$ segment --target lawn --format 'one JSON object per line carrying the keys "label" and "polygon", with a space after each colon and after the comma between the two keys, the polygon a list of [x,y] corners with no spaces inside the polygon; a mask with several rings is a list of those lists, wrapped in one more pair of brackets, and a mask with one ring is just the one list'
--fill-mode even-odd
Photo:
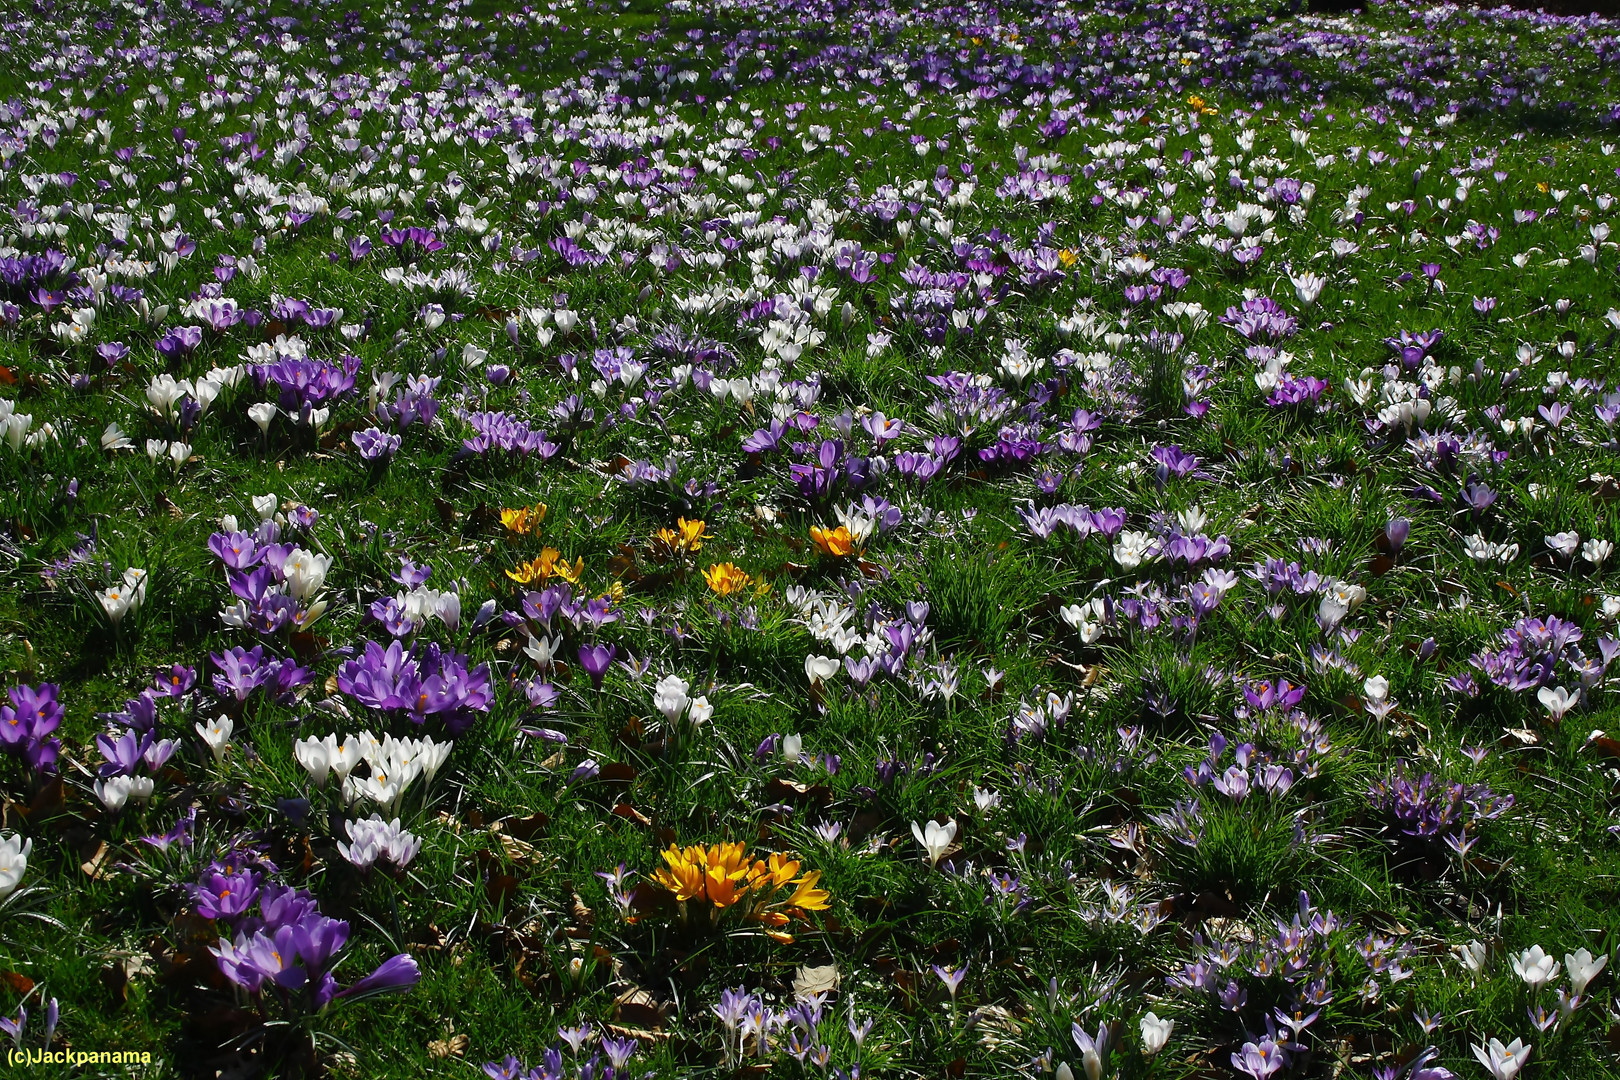
{"label": "lawn", "polygon": [[0,10],[0,1031],[11,1072],[135,1077],[864,1078],[1526,1080],[1620,1076],[1614,961],[1620,942],[1620,519],[1620,279],[1620,20],[1389,1],[1340,12],[1277,4],[751,0],[383,4],[57,0]]}

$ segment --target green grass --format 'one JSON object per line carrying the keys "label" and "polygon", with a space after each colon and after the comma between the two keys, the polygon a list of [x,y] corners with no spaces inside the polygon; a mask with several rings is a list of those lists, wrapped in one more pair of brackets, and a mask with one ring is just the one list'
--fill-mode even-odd
{"label": "green grass", "polygon": [[[1069,1025],[1121,1024],[1107,1075],[1220,1077],[1294,985],[1233,966],[1249,1000],[1236,1010],[1169,984],[1208,942],[1267,939],[1305,892],[1345,923],[1316,950],[1331,999],[1288,1076],[1369,1076],[1432,1043],[1457,1075],[1479,1075],[1469,1044],[1518,1036],[1535,1045],[1523,1076],[1612,1076],[1610,971],[1566,1027],[1535,1033],[1507,956],[1530,946],[1614,956],[1620,883],[1612,765],[1617,709],[1603,687],[1555,726],[1530,692],[1446,690],[1516,618],[1554,614],[1579,624],[1594,656],[1616,567],[1554,561],[1542,538],[1564,530],[1616,542],[1614,440],[1592,414],[1616,379],[1614,251],[1581,259],[1613,181],[1609,26],[1548,28],[1495,15],[1382,6],[1341,22],[1250,3],[1197,26],[1272,56],[1296,30],[1371,31],[1364,62],[1293,49],[1290,96],[1253,101],[1255,60],[1186,64],[1101,40],[1142,43],[1156,8],[1087,9],[1078,47],[1051,7],[812,14],[652,4],[466,8],[314,7],[279,2],[209,21],[193,9],[152,30],[162,55],[58,69],[77,42],[105,51],[139,15],[85,4],[18,14],[0,95],[32,117],[71,87],[136,155],[126,187],[80,117],[52,149],[35,134],[0,179],[4,205],[137,201],[130,254],[153,259],[165,225],[138,220],[171,202],[197,253],[132,283],[171,311],[160,328],[127,304],[104,304],[89,343],[63,346],[24,296],[24,323],[0,331],[1,395],[59,438],[0,458],[0,657],[10,685],[62,685],[62,800],[4,760],[5,829],[34,839],[26,879],[0,914],[0,1013],[60,1004],[59,1048],[149,1050],[161,1063],[138,1075],[294,1074],[301,1060],[248,1045],[260,1017],[216,972],[186,890],[210,860],[248,842],[352,929],[340,984],[407,950],[424,973],[413,991],[329,1010],[311,1071],[340,1076],[464,1076],[511,1053],[535,1066],[562,1024],[610,1024],[641,1036],[636,1074],[731,1076],[711,1006],[737,985],[787,1005],[799,970],[834,964],[841,980],[822,1030],[836,1067],[895,1077],[1051,1075],[1029,1061],[1049,1049],[1081,1073]],[[593,390],[592,352],[622,345],[644,360],[664,328],[718,340],[740,358],[728,378],[761,371],[760,328],[737,315],[797,280],[808,262],[837,299],[783,380],[820,374],[818,442],[843,410],[877,409],[909,426],[892,453],[960,430],[927,407],[945,370],[995,374],[1008,338],[1047,361],[1005,417],[970,432],[955,466],[920,490],[890,473],[869,489],[903,509],[902,525],[869,541],[864,566],[818,554],[808,534],[850,500],[802,497],[780,455],[751,460],[739,442],[772,418],[763,394],[745,409],[697,391]],[[293,740],[389,725],[326,682],[379,627],[364,617],[405,556],[433,565],[432,586],[461,590],[463,625],[421,633],[491,666],[496,699],[405,819],[423,851],[397,880],[348,867],[319,812],[301,823],[281,801],[311,795]],[[322,440],[278,417],[266,435],[246,416],[254,380],[221,394],[187,439],[195,457],[178,470],[143,446],[178,434],[145,406],[153,374],[195,378],[274,335],[239,325],[170,363],[153,346],[227,253],[260,264],[223,287],[246,309],[303,297],[365,331],[302,331],[319,355],[359,355],[358,393],[336,407]],[[267,643],[314,666],[309,690],[287,704],[255,698],[236,715],[235,750],[216,767],[192,729],[220,712],[207,655],[259,639],[220,623],[230,594],[207,537],[266,491],[321,514],[308,540],[332,556],[328,614],[308,639]],[[1238,585],[1192,635],[1123,625],[1084,645],[1058,612],[1096,596],[1172,601],[1198,574],[1157,562],[1126,571],[1101,536],[1033,539],[1016,510],[1030,502],[1125,507],[1131,531],[1197,507],[1230,543]],[[655,904],[626,920],[599,875],[623,863],[644,887],[668,846],[727,842],[796,855],[833,899],[782,943],[729,915],[719,930]],[[1175,81],[1135,99],[1086,102],[1092,125],[1043,133],[1054,104],[1010,83],[992,100],[886,75],[868,55],[798,77],[787,66],[837,42],[953,58],[977,36],[998,60],[1101,62]],[[582,594],[617,594],[620,620],[601,633],[651,677],[615,665],[597,691],[574,658],[585,632],[568,628],[556,707],[529,707],[523,627],[469,627],[482,601],[520,612],[523,590],[504,573],[549,546],[584,562]],[[1506,456],[1433,469],[1348,395],[1343,379],[1383,368],[1398,331],[1441,330],[1454,437],[1487,436]],[[151,804],[105,813],[93,791],[101,719],[177,661],[198,666],[202,690],[164,712],[159,733],[183,743]],[[1216,728],[1298,768],[1295,724],[1237,717],[1246,683],[1301,681],[1325,751],[1287,794],[1234,801],[1186,782]],[[853,631],[925,599],[929,632],[904,678],[807,686],[804,657],[835,654],[786,599],[796,585],[848,604]],[[1055,358],[1118,348],[1141,408],[1108,412],[1085,459],[1053,454],[1062,486],[1043,494],[1034,468],[980,461],[1041,380],[1053,378],[1038,436],[1050,445],[1074,408],[1106,412],[1109,394]],[[1366,797],[1397,763],[1514,797],[1465,859],[1400,834]],[[967,259],[920,224],[906,236],[858,203],[916,183],[901,199],[948,220],[995,271],[993,288],[954,294],[987,317],[934,340],[902,316],[906,263],[959,271]],[[1296,222],[1280,207],[1261,263],[1245,271],[1198,239],[1219,217],[1174,240],[1141,215],[1223,213],[1257,197],[1225,182],[1229,169],[1316,184]],[[1300,316],[1288,371],[1328,380],[1321,410],[1268,409],[1241,339],[1215,320],[1252,289]],[[698,168],[668,213],[602,199],[533,211],[554,185],[507,172],[507,150],[574,166]],[[420,189],[389,224],[432,227],[447,244],[422,270],[466,269],[473,297],[390,285],[377,210],[359,191],[386,182]],[[440,376],[440,423],[408,428],[392,462],[368,465],[354,450],[372,374]],[[829,201],[831,236],[896,258],[857,285],[828,257],[781,252],[755,222],[704,234],[729,213],[802,223],[812,199]],[[510,83],[529,95],[536,135],[402,143],[396,104],[412,95],[473,128]],[[299,230],[265,229],[218,141],[247,131],[267,153],[252,172],[329,198],[330,210]],[[1184,269],[1206,324],[1121,301],[1122,280],[1094,270],[1098,242]],[[391,83],[354,138],[391,143],[347,191],[325,179],[356,164],[308,86],[340,75]],[[464,457],[457,408],[510,410],[564,444],[552,460]],[[1267,595],[1242,570],[1271,557],[1368,590],[1337,641],[1320,631],[1318,595]],[[571,268],[548,243],[589,216],[648,230],[599,267]],[[209,71],[258,82],[269,53],[294,96],[183,114]],[[709,724],[672,739],[652,707],[652,681],[673,672],[715,706]],[[994,194],[1023,154],[1072,176],[1071,196],[1031,205]],[[1175,359],[1058,329],[1085,305],[1114,333],[1186,332]],[[93,596],[131,565],[150,572],[143,608],[112,627]],[[704,518],[710,537],[690,562],[659,561],[649,540],[679,516]],[[1357,944],[1374,931],[1395,941],[1411,974],[1370,991]],[[85,267],[108,255],[106,225],[64,209],[62,247]],[[1024,283],[1005,252],[1042,244],[1077,255],[1053,281]],[[929,819],[956,821],[955,873],[930,868],[910,829]],[[1051,694],[1074,696],[1066,722],[1015,740],[1012,718]],[[1179,844],[1153,818],[1195,794],[1204,809],[1199,845]],[[617,478],[622,464],[676,455],[679,485],[634,487]],[[1158,484],[1149,451],[1172,442],[1201,458],[1200,474]],[[541,345],[520,313],[567,303],[582,326]],[[196,806],[196,845],[166,855],[142,841]],[[1178,1024],[1163,1056],[1144,1059],[1136,1021],[1150,1007]],[[1149,932],[1103,913],[1107,885],[1165,919]],[[932,182],[968,161],[979,186],[972,201],[950,206]],[[1399,711],[1381,724],[1359,702],[1369,674],[1386,676]],[[631,78],[641,57],[700,74],[666,91]],[[716,598],[699,571],[729,560],[756,586]],[[1473,474],[1501,496],[1476,525],[1455,496]],[[551,409],[577,392],[596,417],[564,440]],[[508,535],[500,508],[546,503],[537,535]],[[1471,533],[1520,549],[1510,561],[1475,564],[1461,546]],[[1211,366],[1206,417],[1187,416],[1183,374]],[[1538,100],[1490,107],[1504,70],[1540,87]],[[1473,979],[1450,951],[1473,939],[1493,946],[1489,971]],[[313,132],[298,165],[272,164],[300,114]],[[1330,278],[1316,307],[1296,304],[1288,269]],[[737,292],[714,314],[683,314],[678,302],[722,285]],[[499,253],[454,222],[482,197]],[[513,372],[497,387],[461,358],[470,343]],[[41,573],[95,532],[93,559],[51,580]],[[1380,563],[1386,522],[1412,520],[1400,559]],[[763,197],[758,206],[702,166],[721,158]],[[1433,47],[1425,74],[1403,72],[1404,34]],[[21,214],[0,225],[1,245],[37,252]],[[723,259],[655,268],[653,244]],[[814,766],[755,749],[796,733]],[[960,677],[951,697],[923,692],[940,662]],[[115,421],[138,449],[108,455],[97,440]],[[20,177],[66,171],[79,182],[32,192]],[[429,331],[418,310],[432,299],[461,317]],[[1388,89],[1415,87],[1438,102],[1416,114]],[[970,965],[953,1001],[932,967]],[[1556,400],[1574,410],[1554,433],[1535,409]],[[1472,221],[1500,229],[1493,247],[1459,239]],[[738,40],[736,89],[711,80]],[[193,165],[178,163],[173,128],[200,142]],[[425,50],[404,70],[398,17]],[[116,339],[132,354],[110,369],[93,345]],[[1091,197],[1110,186],[1142,193],[1140,207]],[[1510,437],[1486,408],[1541,425]],[[1555,371],[1604,389],[1544,391]],[[283,54],[278,15],[311,40]],[[566,750],[520,732],[538,725],[567,734]],[[876,1020],[858,1053],[844,1017]],[[364,232],[376,250],[351,263],[346,238]],[[628,144],[552,137],[631,130]],[[819,1073],[778,1049],[772,1071]],[[1192,169],[1210,135],[1212,180]],[[920,158],[909,136],[949,142]],[[1189,93],[1218,110],[1192,122]],[[569,781],[588,758],[604,776]],[[1479,179],[1459,201],[1453,173]]]}

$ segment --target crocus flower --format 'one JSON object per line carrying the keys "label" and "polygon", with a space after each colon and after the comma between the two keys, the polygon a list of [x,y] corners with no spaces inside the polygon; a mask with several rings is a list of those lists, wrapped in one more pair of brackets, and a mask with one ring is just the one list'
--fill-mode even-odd
{"label": "crocus flower", "polygon": [[703,576],[710,589],[720,596],[728,596],[741,590],[753,582],[752,577],[730,562],[710,566],[703,571]]}
{"label": "crocus flower", "polygon": [[1594,978],[1604,970],[1608,957],[1604,956],[1595,957],[1584,947],[1573,954],[1567,954],[1564,958],[1570,981],[1572,995],[1578,997],[1584,994],[1587,987]]}
{"label": "crocus flower", "polygon": [[377,814],[363,820],[351,819],[345,822],[345,830],[351,843],[338,842],[337,846],[341,855],[358,869],[367,870],[380,858],[403,870],[413,861],[421,846],[420,839],[402,828],[399,817],[386,822]]}
{"label": "crocus flower", "polygon": [[337,753],[336,735],[329,735],[323,740],[312,736],[294,743],[295,758],[310,776],[311,780],[317,788],[324,788],[331,770],[333,759]]}
{"label": "crocus flower", "polygon": [[1154,1012],[1149,1011],[1140,1020],[1140,1026],[1144,1055],[1150,1059],[1157,1055],[1166,1045],[1175,1025],[1173,1020],[1158,1018]]}
{"label": "crocus flower", "polygon": [[1558,976],[1560,969],[1558,962],[1544,951],[1541,946],[1535,945],[1512,958],[1513,969],[1532,990],[1536,990]]}
{"label": "crocus flower", "polygon": [[216,763],[221,762],[229,745],[235,722],[228,716],[221,715],[214,722],[207,724],[199,721],[194,726],[213,756]]}
{"label": "crocus flower", "polygon": [[32,838],[25,839],[17,834],[0,837],[0,899],[7,897],[17,888],[27,869],[28,859],[32,849]]}
{"label": "crocus flower", "polygon": [[946,967],[936,964],[932,969],[934,973],[942,982],[948,991],[953,1002],[961,984],[967,975],[970,965],[965,963],[960,968]]}
{"label": "crocus flower", "polygon": [[1546,708],[1553,723],[1557,723],[1580,702],[1580,691],[1571,692],[1561,685],[1555,688],[1543,686],[1538,690],[1537,699]]}
{"label": "crocus flower", "polygon": [[914,837],[925,850],[931,866],[936,866],[954,841],[957,833],[957,823],[952,819],[943,825],[933,820],[927,821],[926,832],[921,824],[913,822],[911,826]]}
{"label": "crocus flower", "polygon": [[1258,1043],[1245,1042],[1240,1051],[1230,1054],[1233,1067],[1254,1080],[1266,1080],[1284,1067],[1286,1059],[1285,1051],[1269,1037]]}
{"label": "crocus flower", "polygon": [[1489,1071],[1495,1080],[1513,1080],[1525,1063],[1533,1047],[1524,1044],[1517,1038],[1505,1046],[1497,1038],[1491,1038],[1488,1044],[1471,1046],[1475,1056]]}
{"label": "crocus flower", "polygon": [[1071,1036],[1081,1052],[1082,1066],[1088,1080],[1100,1080],[1110,1051],[1113,1032],[1106,1024],[1101,1025],[1094,1037],[1089,1034],[1077,1022],[1071,1025]]}
{"label": "crocus flower", "polygon": [[594,645],[581,645],[578,652],[579,660],[582,667],[591,678],[594,688],[600,690],[603,684],[603,678],[617,652],[616,646],[598,644]]}
{"label": "crocus flower", "polygon": [[840,666],[838,661],[828,657],[813,655],[808,655],[804,665],[807,678],[812,686],[818,686],[830,679],[836,674]]}
{"label": "crocus flower", "polygon": [[1573,558],[1580,546],[1580,537],[1578,533],[1570,531],[1544,536],[1544,541],[1549,548],[1567,560]]}
{"label": "crocus flower", "polygon": [[147,574],[145,570],[131,567],[125,573],[121,582],[96,594],[98,599],[110,622],[117,626],[126,615],[140,607],[145,598]]}

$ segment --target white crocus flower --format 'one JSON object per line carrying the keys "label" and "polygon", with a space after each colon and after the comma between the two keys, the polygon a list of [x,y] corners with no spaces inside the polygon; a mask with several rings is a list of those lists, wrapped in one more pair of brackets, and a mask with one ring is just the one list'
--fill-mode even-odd
{"label": "white crocus flower", "polygon": [[195,392],[193,384],[188,380],[176,380],[171,374],[161,373],[153,378],[146,391],[146,396],[149,403],[156,412],[170,419],[174,417],[179,401],[186,396],[194,396]]}
{"label": "white crocus flower", "polygon": [[952,819],[943,825],[931,820],[927,822],[926,831],[920,823],[913,822],[911,826],[914,837],[925,850],[931,865],[935,867],[954,841],[957,834],[957,823]]}
{"label": "white crocus flower", "polygon": [[1158,1018],[1154,1012],[1150,1011],[1140,1019],[1140,1026],[1144,1055],[1150,1059],[1157,1055],[1166,1045],[1175,1026],[1174,1020]]}
{"label": "white crocus flower", "polygon": [[688,682],[675,675],[669,675],[659,680],[656,685],[653,697],[653,706],[671,724],[676,723],[687,708],[691,700],[688,693],[690,686]]}
{"label": "white crocus flower", "polygon": [[1538,700],[1547,710],[1553,723],[1557,723],[1578,704],[1580,696],[1579,691],[1571,692],[1562,685],[1555,688],[1543,687],[1537,693]]}
{"label": "white crocus flower", "polygon": [[829,657],[814,655],[808,655],[805,661],[805,670],[807,677],[812,685],[819,685],[824,683],[835,675],[841,666],[837,660]]}
{"label": "white crocus flower", "polygon": [[712,704],[708,700],[706,696],[699,696],[691,700],[688,709],[688,720],[695,727],[700,726],[708,722],[712,717],[714,709]]}
{"label": "white crocus flower", "polygon": [[260,402],[249,405],[248,410],[249,416],[259,428],[262,434],[267,434],[270,426],[278,412],[277,406],[268,402]]}
{"label": "white crocus flower", "polygon": [[109,813],[116,813],[122,809],[131,795],[132,787],[132,778],[127,776],[114,776],[106,779],[97,780],[94,785],[95,794]]}
{"label": "white crocus flower", "polygon": [[1557,977],[1561,969],[1557,961],[1543,950],[1541,946],[1535,945],[1512,958],[1513,969],[1533,991]]}
{"label": "white crocus flower", "polygon": [[296,760],[306,771],[317,788],[324,788],[330,773],[333,759],[337,752],[336,735],[328,735],[324,740],[313,736],[295,742],[294,747]]}
{"label": "white crocus flower", "polygon": [[1594,957],[1584,946],[1573,954],[1565,954],[1565,964],[1570,980],[1572,995],[1578,997],[1583,994],[1589,984],[1606,966],[1607,956]]}
{"label": "white crocus flower", "polygon": [[1005,344],[1005,350],[999,366],[1001,373],[1020,385],[1027,379],[1042,369],[1045,363],[1044,359],[1031,356],[1025,343],[1017,339],[1009,339]]}
{"label": "white crocus flower", "polygon": [[7,897],[18,887],[26,871],[29,856],[32,849],[32,839],[24,839],[18,835],[14,834],[9,836],[0,837],[0,899]]}
{"label": "white crocus flower", "polygon": [[1492,1038],[1487,1045],[1474,1045],[1472,1048],[1477,1058],[1490,1072],[1494,1080],[1513,1080],[1522,1068],[1530,1053],[1532,1046],[1524,1045],[1518,1037],[1505,1047],[1497,1038]]}
{"label": "white crocus flower", "polygon": [[440,743],[426,736],[417,741],[417,763],[420,768],[424,788],[431,786],[436,774],[448,759],[454,744],[448,741]]}
{"label": "white crocus flower", "polygon": [[144,569],[132,568],[126,570],[123,581],[96,595],[110,621],[116,625],[128,614],[141,606],[145,599],[147,573]]}
{"label": "white crocus flower", "polygon": [[530,634],[524,651],[541,671],[550,667],[561,643],[561,638],[551,639],[544,636],[537,638]]}
{"label": "white crocus flower", "polygon": [[110,422],[102,433],[100,442],[103,450],[109,452],[135,449],[135,444],[119,426],[116,422]]}
{"label": "white crocus flower", "polygon": [[1114,558],[1122,570],[1130,571],[1155,557],[1155,540],[1150,533],[1126,530],[1119,534],[1113,550]]}
{"label": "white crocus flower", "polygon": [[[349,735],[341,745],[335,745],[329,753],[329,767],[332,773],[341,783],[347,780],[350,774],[364,757],[361,741],[355,735]],[[335,735],[330,737],[334,745],[336,741]]]}
{"label": "white crocus flower", "polygon": [[318,554],[296,547],[287,557],[283,564],[283,575],[287,583],[290,595],[297,601],[308,601],[323,587],[326,575],[332,563],[331,556]]}
{"label": "white crocus flower", "polygon": [[229,745],[235,722],[229,716],[221,715],[211,723],[196,722],[195,728],[212,754],[216,763],[221,762]]}
{"label": "white crocus flower", "polygon": [[1301,305],[1305,307],[1310,307],[1314,305],[1319,297],[1326,283],[1325,277],[1306,271],[1298,275],[1291,275],[1291,279],[1296,291],[1296,295]]}

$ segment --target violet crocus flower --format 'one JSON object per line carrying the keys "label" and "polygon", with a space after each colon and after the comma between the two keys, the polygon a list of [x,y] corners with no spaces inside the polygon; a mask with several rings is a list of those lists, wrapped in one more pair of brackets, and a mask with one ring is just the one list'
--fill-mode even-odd
{"label": "violet crocus flower", "polygon": [[581,645],[578,652],[579,660],[582,667],[590,677],[594,688],[600,690],[603,684],[603,677],[610,666],[617,651],[616,646],[597,644],[595,645]]}
{"label": "violet crocus flower", "polygon": [[1095,1036],[1091,1035],[1077,1023],[1072,1023],[1071,1028],[1071,1036],[1081,1054],[1082,1067],[1088,1080],[1100,1080],[1106,1066],[1111,1047],[1113,1033],[1107,1024],[1100,1025]]}
{"label": "violet crocus flower", "polygon": [[0,744],[8,747],[49,734],[57,728],[64,712],[57,700],[59,686],[46,683],[36,688],[20,685],[9,690],[10,705],[0,705]]}
{"label": "violet crocus flower", "polygon": [[1386,526],[1384,532],[1391,556],[1398,555],[1403,548],[1408,538],[1411,523],[1407,519],[1395,517]]}
{"label": "violet crocus flower", "polygon": [[1151,457],[1155,463],[1157,475],[1161,484],[1172,476],[1178,479],[1186,477],[1198,467],[1199,459],[1194,455],[1186,452],[1178,445],[1154,446],[1151,452]]}
{"label": "violet crocus flower", "polygon": [[97,747],[104,759],[104,763],[98,768],[98,776],[105,778],[117,776],[132,776],[152,746],[154,741],[151,733],[140,734],[134,731],[127,731],[121,736],[100,733],[95,739]]}
{"label": "violet crocus flower", "polygon": [[604,1035],[601,1041],[602,1050],[607,1054],[615,1071],[624,1070],[639,1046],[638,1041],[632,1037],[620,1039]]}
{"label": "violet crocus flower", "polygon": [[948,992],[953,1003],[962,982],[966,979],[971,964],[965,963],[959,967],[947,967],[936,964],[932,967],[933,973],[941,980]]}
{"label": "violet crocus flower", "polygon": [[20,755],[31,769],[41,772],[55,771],[61,741],[51,736],[60,723],[64,711],[57,700],[58,688],[56,684],[42,684],[36,688],[21,685],[8,690],[10,705],[0,705],[0,751]]}
{"label": "violet crocus flower", "polygon": [[188,886],[196,913],[204,918],[231,922],[245,915],[259,897],[259,876],[251,869],[232,870],[221,868],[207,872],[199,884]]}
{"label": "violet crocus flower", "polygon": [[386,433],[375,427],[371,427],[356,432],[350,437],[363,461],[372,462],[389,459],[398,451],[402,443],[402,437],[396,433]]}
{"label": "violet crocus flower", "polygon": [[1231,1054],[1232,1065],[1240,1072],[1256,1080],[1266,1080],[1286,1065],[1286,1051],[1269,1037],[1257,1043],[1247,1041],[1239,1052]]}
{"label": "violet crocus flower", "polygon": [[157,693],[174,698],[178,698],[190,692],[196,682],[197,676],[196,668],[176,663],[166,672],[160,672],[155,679],[153,689]]}
{"label": "violet crocus flower", "polygon": [[1478,521],[1497,500],[1498,494],[1482,483],[1472,482],[1464,487],[1461,494],[1462,499],[1470,511],[1473,518]]}
{"label": "violet crocus flower", "polygon": [[233,697],[238,701],[243,701],[272,674],[265,663],[263,646],[256,646],[250,651],[237,646],[227,650],[221,654],[211,654],[210,659],[220,673],[213,677],[214,690],[223,697]]}

